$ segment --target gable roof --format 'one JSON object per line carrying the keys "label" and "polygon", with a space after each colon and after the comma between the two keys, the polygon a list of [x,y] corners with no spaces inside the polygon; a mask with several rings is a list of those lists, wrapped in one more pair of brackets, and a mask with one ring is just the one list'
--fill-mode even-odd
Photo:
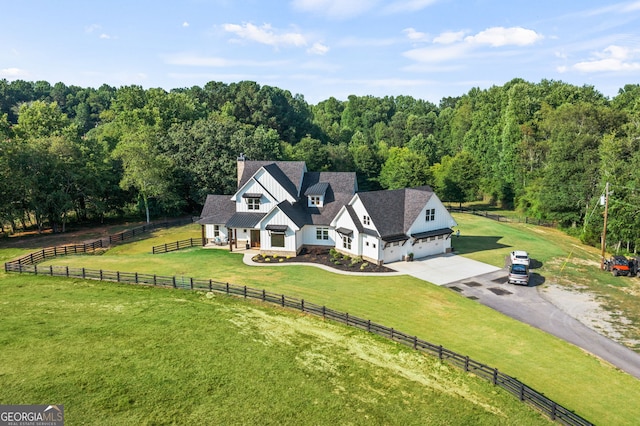
{"label": "gable roof", "polygon": [[236,212],[236,206],[235,202],[231,200],[231,195],[208,195],[206,199],[205,204],[201,213],[200,220],[197,221],[198,224],[225,224]]}
{"label": "gable roof", "polygon": [[406,234],[409,229],[433,194],[432,189],[428,186],[419,186],[421,187],[364,192],[358,193],[359,198],[369,214],[381,237],[383,239]]}
{"label": "gable roof", "polygon": [[276,179],[281,186],[297,199],[300,192],[299,186],[302,181],[303,176],[306,170],[306,166],[304,161],[256,161],[244,160],[243,165],[242,174],[238,182],[238,188],[243,187],[255,174],[260,168],[264,167],[267,172]]}

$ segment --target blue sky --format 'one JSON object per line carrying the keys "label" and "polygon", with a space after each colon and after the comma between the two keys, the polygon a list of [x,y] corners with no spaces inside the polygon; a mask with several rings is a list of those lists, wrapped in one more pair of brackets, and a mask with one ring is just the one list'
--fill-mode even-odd
{"label": "blue sky", "polygon": [[640,0],[624,1],[567,0],[509,1],[471,0],[187,0],[179,1],[153,0],[4,0],[0,12],[0,79],[59,82],[87,87],[137,85],[167,89],[205,85],[209,81],[235,82],[249,80],[302,94],[312,105],[332,96],[344,101],[350,94],[381,96],[407,95],[437,103],[442,97],[463,95],[474,87],[499,86],[517,77],[536,83],[543,79],[560,80],[577,85],[590,85],[611,98],[626,84],[640,84]]}

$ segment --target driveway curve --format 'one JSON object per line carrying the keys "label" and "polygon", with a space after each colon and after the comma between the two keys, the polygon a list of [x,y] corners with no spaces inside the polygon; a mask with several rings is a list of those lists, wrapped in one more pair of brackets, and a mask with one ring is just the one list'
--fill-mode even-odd
{"label": "driveway curve", "polygon": [[600,334],[570,315],[554,304],[548,293],[540,291],[539,287],[529,286],[517,286],[506,283],[508,274],[506,270],[500,270],[448,283],[445,286],[515,319],[528,324],[551,334],[577,346],[602,359],[633,376],[640,379],[640,354]]}

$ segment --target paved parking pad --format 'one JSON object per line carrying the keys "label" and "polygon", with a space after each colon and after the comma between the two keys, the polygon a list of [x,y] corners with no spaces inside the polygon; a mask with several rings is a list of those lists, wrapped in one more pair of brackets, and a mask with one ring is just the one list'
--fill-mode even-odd
{"label": "paved parking pad", "polygon": [[447,254],[438,256],[416,259],[411,262],[400,261],[388,264],[386,266],[397,271],[432,283],[438,285],[444,285],[480,275],[482,275],[500,270],[500,268],[453,254]]}

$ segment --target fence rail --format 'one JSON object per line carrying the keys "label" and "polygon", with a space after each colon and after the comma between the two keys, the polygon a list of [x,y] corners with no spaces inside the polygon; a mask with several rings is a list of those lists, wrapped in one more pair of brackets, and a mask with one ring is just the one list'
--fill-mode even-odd
{"label": "fence rail", "polygon": [[18,260],[5,263],[5,271],[41,275],[59,276],[142,285],[193,290],[213,291],[239,297],[254,299],[284,307],[298,310],[382,336],[416,350],[436,356],[440,359],[489,381],[493,384],[504,389],[524,402],[540,411],[551,419],[566,425],[584,426],[591,425],[589,421],[560,405],[516,379],[509,376],[491,367],[450,350],[394,329],[345,313],[299,299],[258,289],[215,281],[211,279],[196,279],[189,277],[163,276],[133,272],[112,271],[62,266],[37,266],[37,259],[44,260],[51,249],[60,256],[62,247],[44,250],[25,256],[28,260],[22,262]]}
{"label": "fence rail", "polygon": [[524,223],[547,227],[555,228],[558,226],[556,222],[551,222],[529,217],[506,216],[493,213],[485,210],[463,207],[454,207],[450,206],[446,208],[451,212],[472,214],[488,218],[499,222],[516,223]]}
{"label": "fence rail", "polygon": [[203,242],[201,238],[191,238],[189,239],[181,240],[152,247],[152,254],[159,254],[166,253],[192,247],[199,247],[203,246]]}

